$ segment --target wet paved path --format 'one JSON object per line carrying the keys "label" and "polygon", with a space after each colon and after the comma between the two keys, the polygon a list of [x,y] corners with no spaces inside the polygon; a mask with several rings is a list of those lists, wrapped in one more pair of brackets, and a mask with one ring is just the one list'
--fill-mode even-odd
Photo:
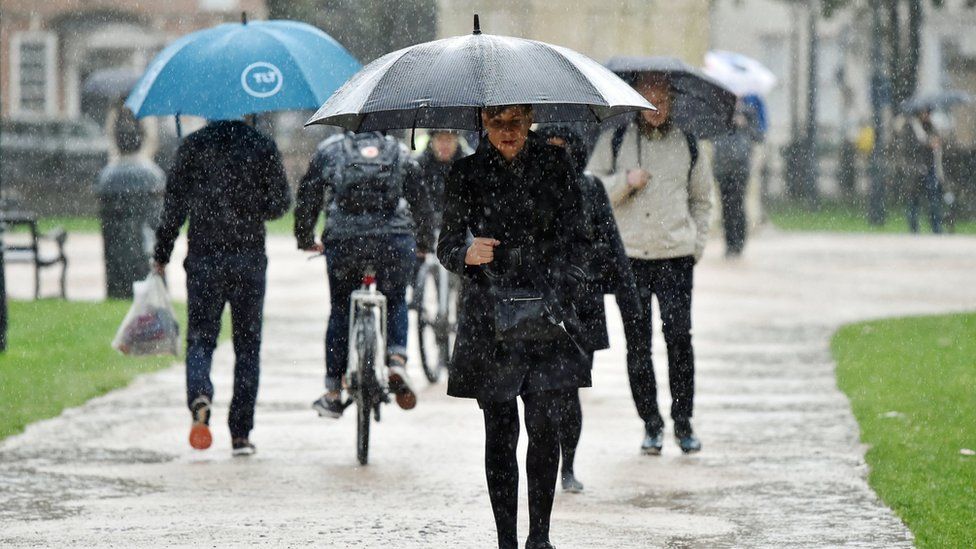
{"label": "wet paved path", "polygon": [[[552,536],[557,547],[910,547],[911,535],[867,486],[863,450],[847,400],[836,387],[828,344],[832,331],[843,322],[883,316],[976,309],[976,238],[765,234],[751,242],[746,259],[732,264],[720,260],[716,241],[696,273],[695,317],[699,391],[695,424],[705,445],[700,456],[682,457],[669,438],[659,459],[638,455],[641,426],[631,403],[622,357],[621,329],[613,309],[613,349],[598,354],[593,388],[583,392],[584,428],[576,470],[588,489],[581,495],[557,495]],[[322,263],[306,261],[285,237],[270,241],[271,264],[262,383],[254,439],[260,451],[251,459],[231,459],[225,426],[232,352],[225,344],[216,355],[215,445],[205,453],[191,452],[184,442],[189,418],[183,407],[183,371],[180,365],[137,379],[132,385],[34,426],[0,444],[0,547],[184,546],[491,547],[495,537],[483,481],[481,415],[473,402],[446,398],[443,385],[424,386],[419,407],[410,413],[389,409],[374,431],[371,464],[363,469],[355,464],[353,417],[336,422],[318,419],[307,405],[320,393],[326,294]],[[71,295],[77,298],[98,298],[101,287],[98,238],[72,235]],[[8,269],[12,294],[28,293],[27,270]],[[665,364],[660,336],[656,348],[656,364]],[[174,286],[182,286],[181,272],[174,270]]]}

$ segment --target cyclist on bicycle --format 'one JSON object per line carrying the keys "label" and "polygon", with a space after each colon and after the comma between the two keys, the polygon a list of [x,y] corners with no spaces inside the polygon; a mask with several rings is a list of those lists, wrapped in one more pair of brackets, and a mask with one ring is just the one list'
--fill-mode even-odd
{"label": "cyclist on bicycle", "polygon": [[[338,134],[323,141],[314,155],[298,189],[294,229],[299,249],[325,254],[331,305],[326,337],[326,392],[311,406],[322,416],[339,418],[343,410],[341,398],[342,379],[347,367],[350,294],[360,287],[365,271],[375,271],[378,289],[387,297],[388,365],[389,387],[401,409],[412,409],[417,403],[406,373],[408,314],[405,292],[412,276],[416,257],[425,255],[433,246],[430,198],[421,182],[417,163],[411,159],[407,148],[396,139],[378,132]],[[321,212],[326,221],[321,243],[315,241],[313,231]]]}

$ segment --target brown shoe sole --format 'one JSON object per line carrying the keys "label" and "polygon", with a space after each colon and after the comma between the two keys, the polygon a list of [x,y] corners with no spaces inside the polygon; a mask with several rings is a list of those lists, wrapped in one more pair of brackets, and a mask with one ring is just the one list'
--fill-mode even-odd
{"label": "brown shoe sole", "polygon": [[407,410],[413,409],[417,403],[417,398],[415,394],[398,374],[392,373],[389,378],[389,385],[390,389],[395,395],[396,402],[402,409]]}
{"label": "brown shoe sole", "polygon": [[194,423],[189,434],[189,442],[192,448],[199,450],[204,450],[209,448],[212,443],[212,435],[208,426],[208,425],[201,423]]}

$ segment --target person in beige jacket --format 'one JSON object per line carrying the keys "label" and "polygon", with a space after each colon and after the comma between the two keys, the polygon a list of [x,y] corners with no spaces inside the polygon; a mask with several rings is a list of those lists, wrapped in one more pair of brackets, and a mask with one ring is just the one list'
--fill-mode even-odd
{"label": "person in beige jacket", "polygon": [[[625,248],[633,269],[648,325],[648,346],[651,338],[651,297],[657,296],[667,348],[674,434],[683,453],[697,452],[702,447],[691,426],[694,392],[694,358],[691,335],[691,301],[694,265],[702,255],[707,239],[713,182],[709,159],[698,151],[698,142],[673,124],[670,113],[673,92],[666,76],[660,73],[643,73],[634,85],[659,111],[642,111],[626,128],[604,133],[598,141],[588,167],[606,186]],[[659,456],[663,443],[663,421],[657,405],[655,376],[649,359],[643,365],[629,365],[630,383],[638,412],[646,424],[642,452]]]}

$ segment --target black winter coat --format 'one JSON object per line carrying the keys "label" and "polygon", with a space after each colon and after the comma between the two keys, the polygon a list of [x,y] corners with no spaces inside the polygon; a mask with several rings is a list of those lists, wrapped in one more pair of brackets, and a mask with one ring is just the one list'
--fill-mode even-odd
{"label": "black winter coat", "polygon": [[541,391],[573,389],[590,385],[590,362],[579,342],[565,336],[549,341],[502,342],[495,339],[492,281],[486,274],[486,266],[471,266],[464,264],[470,236],[491,237],[501,241],[491,268],[506,270],[510,276],[509,283],[531,288],[533,273],[510,262],[507,269],[502,258],[511,249],[531,250],[528,259],[538,266],[537,271],[562,299],[564,306],[573,304],[577,297],[565,273],[584,264],[583,254],[590,240],[577,175],[565,150],[547,144],[531,133],[524,149],[512,162],[505,161],[487,139],[483,139],[475,154],[456,161],[446,181],[445,208],[438,246],[438,258],[447,269],[462,276],[458,330],[451,366],[448,395],[477,399],[482,403],[508,401],[519,395]]}
{"label": "black winter coat", "polygon": [[175,240],[184,222],[189,218],[188,241],[188,255],[201,256],[252,251],[264,253],[266,232],[264,222],[285,215],[290,205],[291,197],[280,153],[273,140],[241,121],[216,121],[187,136],[176,152],[174,162],[167,179],[162,219],[156,234],[155,261],[165,264],[169,262]]}
{"label": "black winter coat", "polygon": [[[368,236],[401,235],[412,235],[416,238],[419,251],[430,251],[434,244],[431,204],[427,191],[420,179],[419,167],[402,144],[398,164],[402,180],[404,196],[393,215],[378,212],[352,213],[343,211],[335,204],[333,188],[341,174],[334,167],[342,164],[342,155],[347,154],[344,145],[345,133],[327,139],[320,144],[299,184],[295,214],[295,233],[300,250],[314,245],[314,229],[320,214],[325,213],[326,222],[322,237],[323,242]],[[384,139],[393,140],[392,136]]]}

